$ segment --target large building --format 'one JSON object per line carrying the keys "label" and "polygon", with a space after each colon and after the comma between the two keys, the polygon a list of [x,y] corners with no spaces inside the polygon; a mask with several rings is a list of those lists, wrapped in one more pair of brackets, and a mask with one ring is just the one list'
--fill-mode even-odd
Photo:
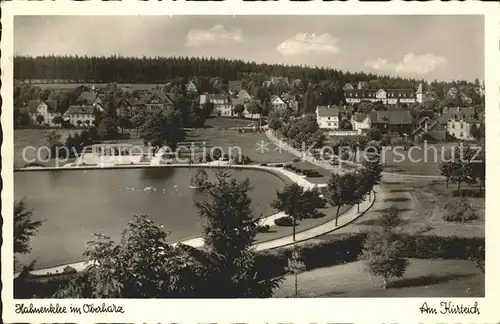
{"label": "large building", "polygon": [[404,103],[408,104],[415,103],[423,103],[423,94],[422,85],[421,83],[416,91],[409,89],[350,89],[351,87],[344,89],[346,103],[351,104],[358,103],[362,101],[381,102],[388,105],[395,105],[399,103]]}

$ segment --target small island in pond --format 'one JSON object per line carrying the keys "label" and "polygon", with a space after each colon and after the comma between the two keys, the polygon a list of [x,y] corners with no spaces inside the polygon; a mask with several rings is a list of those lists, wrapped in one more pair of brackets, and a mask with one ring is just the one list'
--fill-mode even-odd
{"label": "small island in pond", "polygon": [[203,169],[199,169],[196,173],[191,179],[190,186],[188,187],[195,189],[203,189],[206,185],[208,179],[208,175],[206,171]]}

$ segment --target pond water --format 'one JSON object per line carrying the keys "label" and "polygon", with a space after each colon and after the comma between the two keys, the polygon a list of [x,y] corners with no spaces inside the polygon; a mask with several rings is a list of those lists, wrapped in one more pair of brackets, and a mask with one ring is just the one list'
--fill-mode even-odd
{"label": "pond water", "polygon": [[[155,223],[164,225],[165,230],[172,233],[166,238],[172,242],[199,236],[203,228],[203,222],[194,204],[195,200],[205,199],[206,195],[198,190],[189,188],[191,177],[197,173],[197,168],[159,168],[91,170],[38,171],[14,172],[14,188],[16,200],[25,199],[27,207],[33,211],[33,219],[46,220],[35,237],[31,241],[32,253],[18,258],[24,263],[37,259],[35,268],[40,268],[81,261],[86,242],[92,239],[91,233],[102,232],[119,242],[121,232],[135,213],[147,214]],[[284,184],[278,177],[266,172],[254,170],[231,170],[232,177],[241,180],[249,177],[253,189],[249,194],[253,201],[253,208],[256,216],[266,216],[275,212],[269,205]],[[214,170],[207,169],[208,179],[215,180]]]}

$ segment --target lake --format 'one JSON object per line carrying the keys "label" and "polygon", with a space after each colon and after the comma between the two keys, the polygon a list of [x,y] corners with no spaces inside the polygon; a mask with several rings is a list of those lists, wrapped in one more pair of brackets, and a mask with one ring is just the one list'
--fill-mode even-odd
{"label": "lake", "polygon": [[[115,242],[119,242],[121,232],[135,213],[147,214],[155,223],[164,225],[164,230],[172,232],[167,238],[170,243],[199,236],[203,228],[203,222],[193,201],[206,198],[205,194],[189,187],[191,177],[195,174],[198,168],[160,168],[88,170],[32,171],[14,172],[14,194],[16,201],[24,198],[28,208],[33,210],[33,220],[46,220],[31,242],[32,251],[30,255],[20,256],[19,261],[25,263],[38,258],[35,268],[42,268],[80,261],[87,242],[92,239],[91,233],[102,232],[110,236]],[[250,178],[253,189],[249,194],[253,201],[253,206],[256,216],[266,216],[275,212],[269,205],[284,184],[280,178],[267,172],[255,170],[230,170],[232,176],[239,180]],[[206,169],[210,181],[215,179],[214,170]],[[154,188],[150,190],[143,190],[148,187]]]}

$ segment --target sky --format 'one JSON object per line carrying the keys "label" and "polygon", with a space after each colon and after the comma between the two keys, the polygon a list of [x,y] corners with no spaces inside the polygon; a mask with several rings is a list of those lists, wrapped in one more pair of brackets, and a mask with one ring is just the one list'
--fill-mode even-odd
{"label": "sky", "polygon": [[55,55],[189,56],[222,57],[269,63],[297,64],[328,67],[346,71],[360,71],[430,80],[465,80],[484,79],[484,17],[475,15],[450,16],[438,15],[416,16],[407,15],[361,16],[123,16],[16,16],[14,23],[14,54],[19,55]]}

